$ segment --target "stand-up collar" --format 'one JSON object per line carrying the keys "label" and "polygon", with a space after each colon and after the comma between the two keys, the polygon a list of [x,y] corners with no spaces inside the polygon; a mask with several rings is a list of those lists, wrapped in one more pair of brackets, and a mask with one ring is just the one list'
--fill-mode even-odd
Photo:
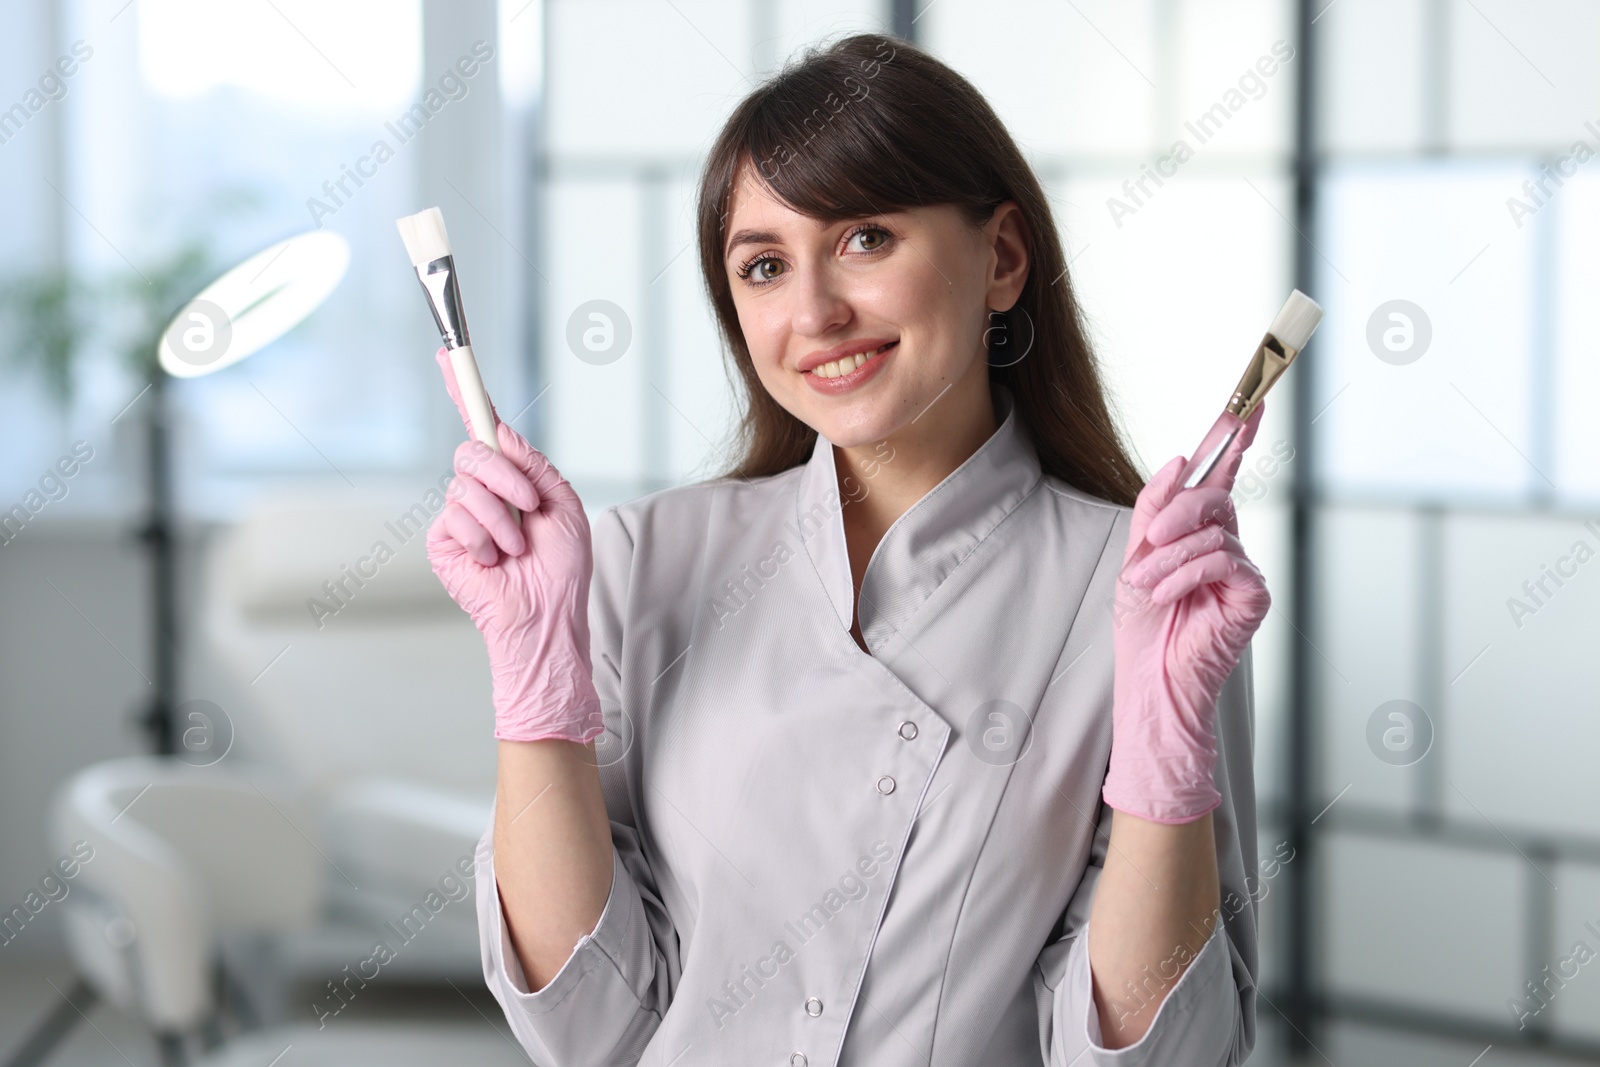
{"label": "stand-up collar", "polygon": [[[874,551],[865,573],[860,604],[861,629],[869,649],[876,650],[897,633],[940,584],[1040,482],[1042,472],[1034,447],[1016,416],[1014,397],[1005,385],[989,383],[998,428],[970,457],[894,521]],[[802,538],[844,630],[852,624],[854,590],[842,520],[841,496],[832,443],[819,433],[797,489],[797,519]]]}

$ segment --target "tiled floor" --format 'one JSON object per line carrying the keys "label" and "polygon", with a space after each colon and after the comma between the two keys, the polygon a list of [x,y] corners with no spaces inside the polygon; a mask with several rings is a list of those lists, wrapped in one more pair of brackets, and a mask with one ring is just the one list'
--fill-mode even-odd
{"label": "tiled floor", "polygon": [[[62,1002],[74,983],[73,973],[64,960],[22,957],[0,961],[0,1055],[8,1059],[49,1012]],[[81,1023],[46,1063],[90,1067],[133,1064],[137,1067],[159,1064],[155,1045],[135,1022],[126,1016],[103,1005],[89,1010],[86,1024]]]}
{"label": "tiled floor", "polygon": [[[497,1003],[481,985],[457,982],[457,990],[447,986],[440,989],[398,985],[368,989],[327,1025],[336,1026],[353,1019],[365,1022],[388,1020],[493,1028],[508,1041],[512,1040]],[[64,1001],[75,980],[65,960],[20,957],[0,960],[0,1064],[5,1064],[47,1013]],[[90,1008],[70,1036],[46,1062],[47,1067],[160,1067],[157,1045],[133,1019],[114,1006],[102,1003]],[[309,989],[303,999],[308,1003],[314,998]]]}
{"label": "tiled floor", "polygon": [[[1335,1025],[1317,1041],[1319,1053],[1302,1063],[1348,1067],[1568,1067],[1571,1061],[1496,1048],[1407,1036],[1360,1026]],[[37,1023],[72,987],[73,977],[64,961],[21,958],[0,960],[0,1063],[4,1063]],[[497,1005],[484,989],[461,987],[463,992],[390,988],[355,1001],[339,1019],[427,1021],[492,1026],[504,1036],[508,1033]],[[158,1067],[160,1061],[154,1043],[133,1020],[112,1006],[98,1004],[47,1063],[52,1067]],[[1256,1051],[1249,1061],[1252,1067],[1299,1067],[1281,1056],[1282,1027],[1276,1016],[1264,1011]]]}

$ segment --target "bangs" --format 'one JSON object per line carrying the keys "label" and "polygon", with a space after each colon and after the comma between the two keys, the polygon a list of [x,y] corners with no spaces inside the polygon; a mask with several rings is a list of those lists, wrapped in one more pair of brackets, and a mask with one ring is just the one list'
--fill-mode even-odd
{"label": "bangs", "polygon": [[[773,196],[799,213],[826,223],[938,204],[960,204],[974,219],[986,218],[1007,196],[983,170],[953,162],[969,158],[990,146],[962,143],[937,116],[953,114],[955,101],[942,110],[938,90],[916,94],[882,91],[898,78],[891,51],[889,59],[801,67],[779,76],[734,117],[722,188],[721,207],[725,219],[734,182],[745,165]],[[941,160],[937,171],[920,161]]]}

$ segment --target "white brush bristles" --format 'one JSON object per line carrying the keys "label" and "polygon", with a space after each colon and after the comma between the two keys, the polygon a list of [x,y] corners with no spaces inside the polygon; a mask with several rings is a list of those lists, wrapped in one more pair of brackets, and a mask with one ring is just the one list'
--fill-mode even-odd
{"label": "white brush bristles", "polygon": [[450,246],[442,214],[438,207],[432,207],[421,212],[397,220],[397,225],[413,266],[418,267],[451,254]]}
{"label": "white brush bristles", "polygon": [[1269,332],[1286,346],[1297,351],[1303,349],[1323,317],[1323,310],[1315,301],[1299,290],[1294,290],[1271,324]]}

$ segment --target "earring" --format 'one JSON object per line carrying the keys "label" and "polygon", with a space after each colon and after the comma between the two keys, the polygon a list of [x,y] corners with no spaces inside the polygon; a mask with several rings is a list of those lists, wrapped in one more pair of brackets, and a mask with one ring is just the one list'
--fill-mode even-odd
{"label": "earring", "polygon": [[[1006,366],[1012,361],[1008,358],[1009,348],[1009,319],[1006,313],[988,308],[989,325],[984,332],[984,346],[988,355],[988,361],[991,366]],[[998,356],[1002,357],[998,361],[993,357]]]}
{"label": "earring", "polygon": [[1009,367],[1021,362],[1033,347],[1035,336],[1034,323],[1025,306],[1019,303],[1005,313],[989,310],[991,325],[985,332],[985,343],[988,356],[987,362],[991,368]]}

